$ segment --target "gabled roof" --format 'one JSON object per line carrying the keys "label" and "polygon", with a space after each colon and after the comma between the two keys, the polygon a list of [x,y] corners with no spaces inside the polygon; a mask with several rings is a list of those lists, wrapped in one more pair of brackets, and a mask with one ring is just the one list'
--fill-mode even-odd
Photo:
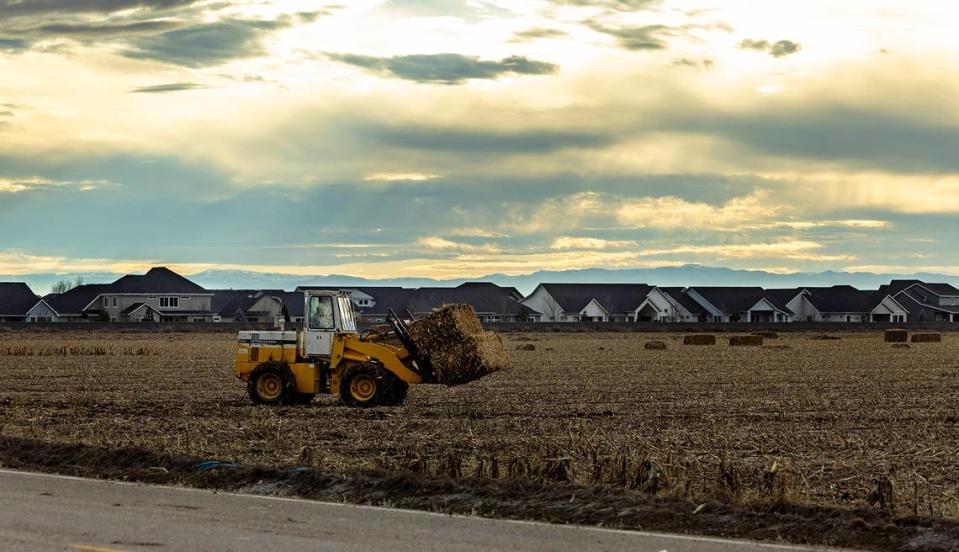
{"label": "gabled roof", "polygon": [[156,267],[151,269],[144,275],[126,275],[112,283],[104,293],[127,294],[205,294],[210,293],[197,284],[165,267]]}
{"label": "gabled roof", "polygon": [[151,310],[161,315],[163,314],[158,310],[148,304],[144,303],[136,303],[121,312],[121,315],[127,316],[143,308]]}
{"label": "gabled roof", "polygon": [[108,284],[83,284],[61,294],[49,294],[42,299],[55,311],[61,316],[80,316],[88,305],[108,287]]}
{"label": "gabled roof", "polygon": [[541,285],[566,313],[580,313],[594,298],[609,314],[619,314],[634,311],[639,308],[654,287],[647,284],[541,284]]}
{"label": "gabled roof", "polygon": [[940,296],[959,296],[959,289],[948,283],[921,283],[920,285],[925,288]]}
{"label": "gabled roof", "polygon": [[697,316],[703,315],[708,313],[707,309],[685,292],[686,288],[676,287],[668,287],[664,288],[658,288],[679,304],[691,314]]}
{"label": "gabled roof", "polygon": [[363,287],[343,288],[338,288],[344,291],[358,290],[372,297],[374,302],[374,306],[358,308],[360,313],[370,315],[370,314],[385,315],[389,310],[393,310],[396,314],[404,314],[407,310],[411,310],[413,295],[416,290],[392,286],[379,287],[373,286],[361,286]]}
{"label": "gabled roof", "polygon": [[778,309],[788,313],[795,314],[792,310],[787,307],[788,303],[797,297],[803,290],[799,288],[776,288],[774,289],[766,289],[764,292],[764,297]]}
{"label": "gabled roof", "polygon": [[939,305],[938,300],[934,303],[929,301],[929,297],[922,293],[921,288],[912,287],[901,292],[893,298],[902,303],[904,307],[908,308],[904,303],[909,302],[925,308],[952,313],[959,313],[959,305]]}
{"label": "gabled roof", "polygon": [[18,282],[0,282],[0,315],[15,316],[24,316],[32,307],[38,303],[39,299],[32,291],[26,283]]}
{"label": "gabled roof", "polygon": [[820,312],[829,313],[870,313],[887,295],[878,290],[871,290],[863,291],[847,285],[838,285],[830,287],[807,287],[802,289],[807,291],[806,299]]}
{"label": "gabled roof", "polygon": [[724,314],[731,315],[748,311],[763,299],[765,290],[760,287],[696,287],[689,288],[698,293],[711,304]]}
{"label": "gabled roof", "polygon": [[[211,309],[212,313],[222,316],[234,316],[238,311],[243,312],[247,310],[259,297],[265,291],[259,290],[209,290],[213,295],[211,302]],[[276,290],[275,293],[281,293],[283,290]],[[275,292],[271,290],[267,292]]]}
{"label": "gabled roof", "polygon": [[[532,310],[522,305],[515,297],[519,293],[513,288],[508,288],[485,282],[468,282],[454,288],[433,287],[419,288],[412,293],[410,311],[415,312],[427,312],[446,304],[470,304],[477,313],[518,314],[522,309]],[[378,308],[379,304],[378,298],[374,295]]]}

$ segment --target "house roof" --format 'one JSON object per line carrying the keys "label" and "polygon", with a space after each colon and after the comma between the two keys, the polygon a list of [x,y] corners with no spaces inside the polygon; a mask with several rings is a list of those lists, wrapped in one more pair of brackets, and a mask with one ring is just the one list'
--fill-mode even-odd
{"label": "house roof", "polygon": [[163,294],[205,294],[209,292],[197,284],[165,267],[156,267],[151,269],[144,275],[126,275],[115,281],[102,293],[131,294],[148,294],[152,293]]}
{"label": "house roof", "polygon": [[141,303],[135,303],[121,312],[121,315],[125,316],[129,315],[138,310],[145,307],[159,314],[163,314],[160,311],[153,307],[148,304],[140,302]]}
{"label": "house roof", "polygon": [[28,311],[39,301],[39,296],[35,295],[26,283],[18,282],[0,282],[0,315],[17,316],[25,316]]}
{"label": "house roof", "polygon": [[575,284],[542,284],[542,286],[560,306],[564,312],[571,313],[581,312],[594,298],[609,314],[617,314],[635,311],[647,297],[654,287],[647,284]]}
{"label": "house roof", "polygon": [[234,316],[238,311],[244,312],[250,308],[260,297],[264,293],[283,293],[283,290],[209,290],[213,295],[211,302],[211,309],[213,313],[222,316]]}
{"label": "house roof", "polygon": [[368,315],[385,315],[389,310],[393,310],[397,314],[405,313],[407,310],[411,310],[413,297],[416,290],[406,288],[391,286],[380,287],[372,286],[362,286],[364,287],[344,288],[338,288],[344,291],[360,291],[368,295],[373,298],[374,305],[367,307],[362,307],[358,309],[360,313]]}
{"label": "house roof", "polygon": [[726,314],[735,314],[747,311],[758,303],[764,298],[765,290],[760,287],[693,287],[689,289],[693,289],[715,307]]}
{"label": "house roof", "polygon": [[[412,292],[410,311],[415,312],[428,312],[437,307],[447,304],[470,304],[477,313],[517,314],[522,309],[531,310],[523,305],[515,298],[518,293],[514,288],[502,287],[492,283],[482,282],[468,282],[454,288],[432,287],[420,288]],[[374,295],[378,308],[379,304],[378,298]]]}
{"label": "house roof", "polygon": [[886,294],[878,290],[862,290],[846,285],[838,285],[830,287],[808,287],[804,288],[808,293],[806,298],[819,312],[834,313],[841,313],[845,312],[856,313],[870,313],[885,298]]}
{"label": "house roof", "polygon": [[776,288],[772,289],[766,289],[763,296],[777,308],[785,312],[794,314],[794,311],[788,308],[788,303],[797,297],[803,290],[799,288]]}
{"label": "house roof", "polygon": [[691,314],[698,316],[707,313],[707,310],[698,302],[689,295],[684,292],[686,288],[680,287],[661,287],[660,290],[662,291],[679,304]]}
{"label": "house roof", "polygon": [[927,289],[940,296],[959,296],[959,289],[948,283],[922,283],[921,285]]}
{"label": "house roof", "polygon": [[922,307],[949,313],[959,313],[959,305],[939,305],[937,301],[932,303],[927,296],[923,294],[921,289],[912,288],[902,291],[893,298],[900,301],[908,301]]}
{"label": "house roof", "polygon": [[61,316],[65,316],[69,315],[78,316],[82,314],[84,310],[97,296],[101,294],[108,284],[84,284],[73,288],[66,292],[58,294],[49,294],[42,299]]}

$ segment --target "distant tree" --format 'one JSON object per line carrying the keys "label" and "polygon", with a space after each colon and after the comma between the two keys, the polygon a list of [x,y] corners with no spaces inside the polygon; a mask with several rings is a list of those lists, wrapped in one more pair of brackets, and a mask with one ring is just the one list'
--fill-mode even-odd
{"label": "distant tree", "polygon": [[55,283],[51,288],[51,292],[59,294],[64,293],[78,286],[83,285],[84,281],[82,275],[78,275],[72,280],[61,280]]}

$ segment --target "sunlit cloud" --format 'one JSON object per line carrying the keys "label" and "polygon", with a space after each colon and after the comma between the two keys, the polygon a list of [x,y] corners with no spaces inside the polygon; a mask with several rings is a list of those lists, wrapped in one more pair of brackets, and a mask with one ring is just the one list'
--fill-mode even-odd
{"label": "sunlit cloud", "polygon": [[637,244],[633,241],[625,240],[609,240],[597,238],[564,236],[554,240],[550,246],[550,249],[559,250],[598,250],[633,247]]}

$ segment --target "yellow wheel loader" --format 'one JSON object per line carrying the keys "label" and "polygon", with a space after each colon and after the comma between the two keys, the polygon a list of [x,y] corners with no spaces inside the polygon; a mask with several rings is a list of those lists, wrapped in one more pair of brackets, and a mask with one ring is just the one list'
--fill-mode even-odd
{"label": "yellow wheel loader", "polygon": [[308,404],[319,393],[339,394],[346,405],[361,408],[403,404],[410,384],[436,383],[428,358],[421,358],[404,322],[390,310],[388,320],[392,334],[402,345],[396,346],[386,343],[383,334],[372,332],[361,335],[357,333],[349,294],[343,291],[305,291],[305,317],[303,328],[297,331],[240,331],[238,337],[235,376],[246,383],[249,396],[255,404]]}

